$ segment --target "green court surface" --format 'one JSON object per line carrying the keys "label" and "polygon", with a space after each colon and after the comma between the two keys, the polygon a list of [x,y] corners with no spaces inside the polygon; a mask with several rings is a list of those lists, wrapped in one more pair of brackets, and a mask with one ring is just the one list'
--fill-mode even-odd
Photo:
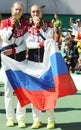
{"label": "green court surface", "polygon": [[[81,91],[78,91],[76,94],[68,96],[58,99],[57,104],[55,110],[55,122],[56,120],[55,130],[81,130]],[[0,84],[0,91],[2,91],[3,93],[2,97],[1,95],[0,98],[0,130],[20,130],[20,128],[18,128],[16,118],[14,119],[15,123],[15,126],[13,127],[8,127],[4,124],[6,124],[5,107],[4,104],[4,85],[2,84]],[[27,127],[23,129],[30,130],[31,130],[31,126],[33,121],[32,119],[32,115],[31,106],[30,104],[26,106],[26,116],[25,120],[27,124]],[[42,117],[43,127],[38,130],[47,130],[46,126],[47,124],[47,116],[45,111],[42,112]],[[15,95],[13,95],[14,103],[14,108],[16,111],[16,99],[17,99]]]}

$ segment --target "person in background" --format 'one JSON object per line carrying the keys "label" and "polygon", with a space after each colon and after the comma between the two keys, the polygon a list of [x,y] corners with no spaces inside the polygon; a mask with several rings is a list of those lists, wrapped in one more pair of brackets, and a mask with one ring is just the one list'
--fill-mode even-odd
{"label": "person in background", "polygon": [[73,41],[74,43],[74,39],[72,38],[74,38],[72,34],[72,29],[70,28],[68,28],[67,32],[68,32],[67,36],[62,40],[67,41],[68,40],[72,42]]}
{"label": "person in background", "polygon": [[59,50],[61,50],[62,37],[62,36],[57,26],[54,31],[53,38],[56,42],[57,47],[58,45]]}
{"label": "person in background", "polygon": [[[23,13],[24,9],[24,3],[20,1],[16,2],[15,1],[12,5],[11,10],[11,17],[6,19],[2,20],[1,25],[1,37],[3,41],[2,44],[2,53],[20,62],[24,62],[26,58],[26,46],[23,42],[23,39],[24,35],[27,31],[27,25],[24,23],[26,23],[21,17]],[[14,117],[15,111],[14,113],[13,98],[13,90],[6,76],[5,77],[5,103],[6,115],[7,121],[6,125],[9,127],[13,127],[14,125]],[[16,116],[18,123],[18,127],[23,128],[27,127],[26,126],[24,119],[25,119],[25,114],[26,110],[24,106],[23,109],[20,105],[19,101],[18,100],[16,112]]]}
{"label": "person in background", "polygon": [[77,41],[77,45],[76,45],[78,52],[80,58],[81,56],[81,26],[79,27],[80,31],[75,35],[74,41],[75,40],[76,43]]}
{"label": "person in background", "polygon": [[67,42],[71,42],[72,44],[72,46],[73,50],[76,45],[76,42],[74,40],[74,36],[72,34],[72,30],[73,29],[69,28],[67,30],[68,35],[67,33],[67,36],[63,37],[62,40],[63,41],[67,43]]}
{"label": "person in background", "polygon": [[74,59],[73,57],[74,61],[74,67],[76,64],[78,56],[78,52],[76,46],[77,42],[74,40],[74,36],[72,34],[72,29],[70,28],[67,29],[68,35],[64,37],[62,37],[62,49],[61,50],[65,49],[64,48],[63,49],[64,45],[63,43],[67,44],[65,43],[70,42],[72,43],[72,47],[71,47],[74,54],[73,55]]}
{"label": "person in background", "polygon": [[[25,36],[25,38],[23,39],[25,39],[28,50],[28,60],[35,62],[40,62],[38,63],[42,62],[41,63],[43,62],[44,46],[44,40],[50,38],[54,37],[53,36],[53,29],[48,26],[48,22],[47,24],[46,21],[45,22],[43,18],[42,20],[42,12],[41,7],[35,4],[35,6],[34,4],[31,8],[31,11],[32,25]],[[32,105],[33,121],[33,125],[31,127],[32,129],[36,129],[41,127],[42,126],[41,115],[41,110],[40,110],[36,108]],[[47,128],[54,128],[55,126],[55,120],[54,111],[53,109],[51,110],[47,110],[46,112],[48,116],[48,121]]]}
{"label": "person in background", "polygon": [[68,31],[68,37],[67,35],[66,40],[69,40],[72,44],[72,48],[74,55],[73,53],[74,57],[73,55],[74,59],[74,67],[76,64],[77,60],[79,56],[78,52],[77,47],[76,48],[77,42],[73,39],[75,38],[72,34],[72,29],[69,28]]}
{"label": "person in background", "polygon": [[68,41],[65,45],[65,47],[63,51],[64,51],[63,54],[64,59],[68,68],[69,72],[72,72],[70,73],[74,72],[74,59],[73,55],[74,57],[74,52],[72,46],[72,42]]}
{"label": "person in background", "polygon": [[54,30],[57,26],[58,28],[61,33],[62,26],[62,22],[59,18],[58,14],[54,14],[54,17],[51,22],[52,22],[52,23]]}
{"label": "person in background", "polygon": [[72,27],[72,34],[75,38],[75,36],[80,30],[80,28],[79,28],[81,21],[80,23],[80,19],[76,19],[76,23],[74,23],[74,19],[72,18],[70,18],[70,23],[69,21],[70,25],[71,29]]}

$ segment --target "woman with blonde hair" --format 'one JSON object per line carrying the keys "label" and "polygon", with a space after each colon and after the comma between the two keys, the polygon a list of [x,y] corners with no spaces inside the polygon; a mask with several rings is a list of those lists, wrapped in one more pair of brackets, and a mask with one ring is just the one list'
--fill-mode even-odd
{"label": "woman with blonde hair", "polygon": [[[21,17],[23,13],[24,9],[24,3],[20,1],[16,2],[14,2],[11,8],[11,17],[6,19],[2,20],[1,25],[1,37],[3,41],[2,44],[2,53],[9,56],[10,57],[20,62],[24,62],[24,61],[26,57],[26,47],[24,43],[23,44],[23,40],[24,34],[25,34],[27,30],[27,26],[26,23]],[[15,115],[13,104],[13,90],[6,76],[5,75],[6,80],[5,78],[5,103],[6,115],[7,121],[6,125],[9,127],[13,127],[14,125],[14,113]],[[24,121],[25,115],[25,107],[22,108],[20,105],[19,101],[18,100],[16,112],[16,116],[18,123],[18,127],[22,128],[26,127],[26,125]]]}

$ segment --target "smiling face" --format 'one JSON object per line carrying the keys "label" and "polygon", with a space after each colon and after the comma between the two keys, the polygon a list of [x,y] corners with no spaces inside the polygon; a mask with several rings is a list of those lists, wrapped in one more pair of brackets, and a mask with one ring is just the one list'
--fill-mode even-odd
{"label": "smiling face", "polygon": [[11,9],[12,15],[13,16],[17,19],[20,19],[21,15],[22,16],[24,8],[24,4],[20,2],[15,2],[12,7]]}

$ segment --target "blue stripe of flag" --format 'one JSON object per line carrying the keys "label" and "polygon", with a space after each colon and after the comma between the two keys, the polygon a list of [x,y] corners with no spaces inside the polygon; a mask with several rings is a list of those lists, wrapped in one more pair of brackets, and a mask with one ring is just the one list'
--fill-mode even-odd
{"label": "blue stripe of flag", "polygon": [[6,73],[11,84],[14,90],[15,89],[18,87],[26,88],[28,90],[47,90],[55,88],[54,87],[54,83],[52,73],[50,70],[52,69],[49,69],[44,75],[39,78],[36,78],[23,72],[19,70],[14,71],[10,69],[6,71]]}
{"label": "blue stripe of flag", "polygon": [[64,60],[61,54],[59,53],[54,53],[54,54],[50,56],[51,67],[53,76],[54,77],[60,74],[64,74],[68,73],[68,69]]}

